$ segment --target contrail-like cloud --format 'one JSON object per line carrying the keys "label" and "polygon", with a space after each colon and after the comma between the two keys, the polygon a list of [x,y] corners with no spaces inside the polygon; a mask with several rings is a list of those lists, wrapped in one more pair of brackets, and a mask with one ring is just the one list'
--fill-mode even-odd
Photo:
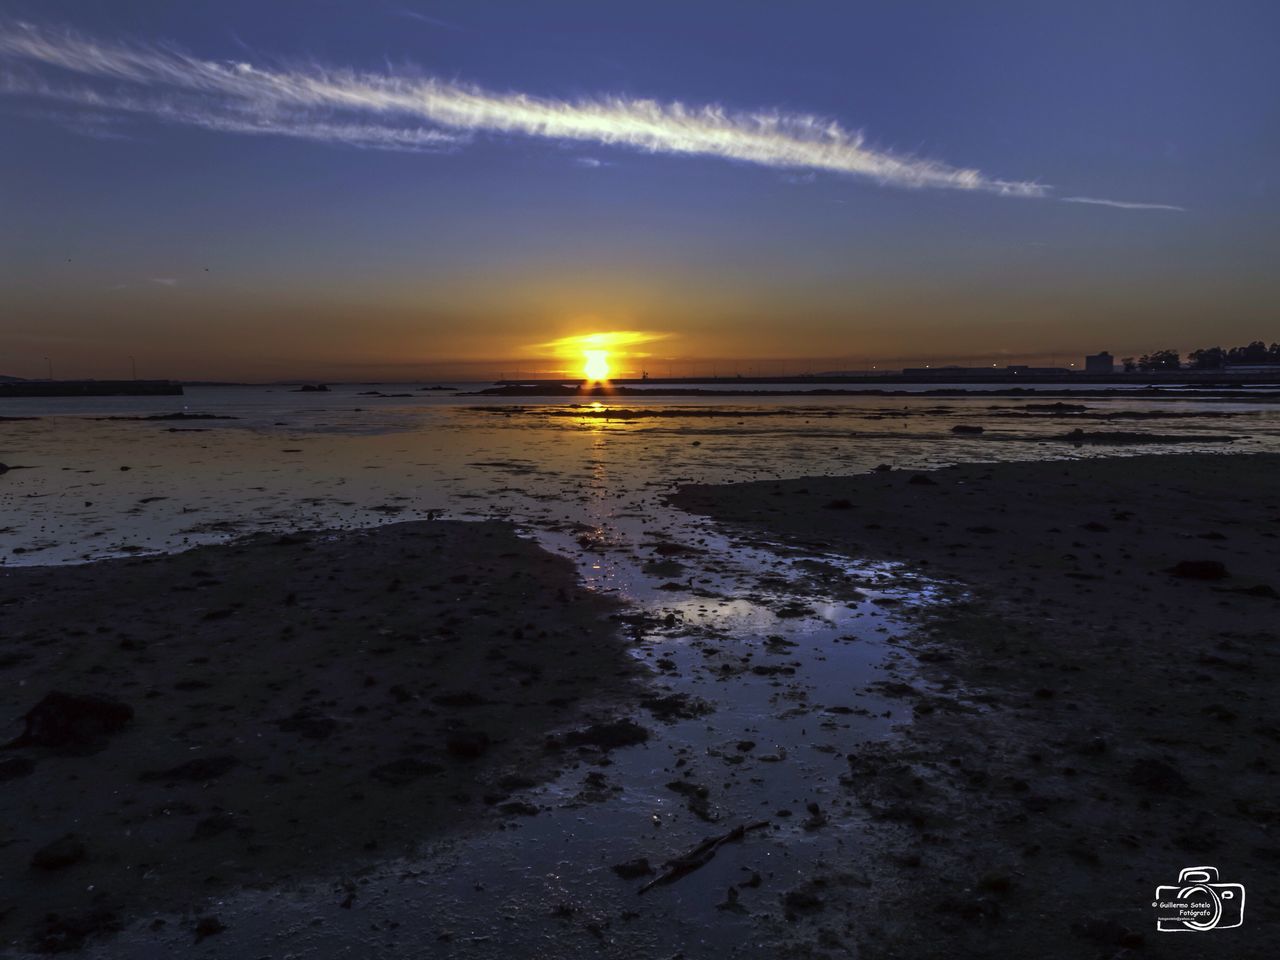
{"label": "contrail-like cloud", "polygon": [[1059,198],[1062,202],[1071,203],[1103,206],[1129,210],[1154,210],[1178,212],[1185,212],[1187,208],[1180,206],[1167,204],[1120,201],[1079,196]]}
{"label": "contrail-like cloud", "polygon": [[[233,133],[283,135],[369,148],[411,150],[455,149],[476,134],[510,135],[633,149],[654,154],[704,156],[779,169],[830,172],[899,187],[949,189],[1028,198],[1050,198],[1051,188],[1033,181],[999,179],[975,170],[868,146],[861,132],[846,129],[836,121],[806,114],[733,111],[718,105],[693,106],[622,97],[568,100],[498,92],[427,77],[333,69],[316,64],[264,67],[246,62],[203,60],[171,46],[97,42],[69,31],[46,29],[23,22],[0,25],[1,93],[53,99],[97,111],[113,111]],[[1134,205],[1166,210],[1162,205]]]}

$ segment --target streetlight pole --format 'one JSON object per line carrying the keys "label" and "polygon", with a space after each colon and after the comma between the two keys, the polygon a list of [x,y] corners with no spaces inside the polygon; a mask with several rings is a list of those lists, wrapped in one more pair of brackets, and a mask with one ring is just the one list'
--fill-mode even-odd
{"label": "streetlight pole", "polygon": [[136,364],[136,360],[132,355],[129,358],[131,365],[132,379],[136,381],[138,379],[137,374]]}
{"label": "streetlight pole", "polygon": [[51,359],[49,357],[45,357],[46,362],[47,366],[48,375],[47,380],[52,381],[53,379],[53,371]]}

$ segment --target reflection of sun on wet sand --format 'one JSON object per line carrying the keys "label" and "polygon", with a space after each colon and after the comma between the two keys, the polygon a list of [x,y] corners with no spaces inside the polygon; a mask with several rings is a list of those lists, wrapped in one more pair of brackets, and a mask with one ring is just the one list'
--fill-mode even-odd
{"label": "reflection of sun on wet sand", "polygon": [[[1229,864],[1234,882],[1274,876],[1280,849],[1275,840],[1280,652],[1280,457],[1194,455],[966,465],[929,473],[902,472],[684,488],[673,502],[734,525],[832,551],[900,560],[957,584],[954,601],[922,616],[912,645],[929,686],[898,683],[882,689],[914,710],[904,736],[850,753],[846,787],[880,825],[879,850],[859,870],[877,877],[871,894],[859,885],[842,894],[842,865],[817,878],[823,902],[807,935],[847,910],[859,917],[863,957],[917,956],[920,943],[946,943],[946,956],[1072,957],[1125,955],[1151,939],[1154,921],[1145,909],[1157,882],[1205,859]],[[1227,949],[1233,957],[1268,956],[1280,904],[1264,901]],[[1205,939],[1184,956],[1222,956],[1222,947]]]}

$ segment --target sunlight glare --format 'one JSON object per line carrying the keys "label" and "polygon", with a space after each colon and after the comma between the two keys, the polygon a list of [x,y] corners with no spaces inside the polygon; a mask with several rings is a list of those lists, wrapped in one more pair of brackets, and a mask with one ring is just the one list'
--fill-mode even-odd
{"label": "sunlight glare", "polygon": [[596,349],[583,351],[585,359],[583,370],[587,379],[593,381],[602,381],[607,380],[610,372],[607,356],[607,351]]}

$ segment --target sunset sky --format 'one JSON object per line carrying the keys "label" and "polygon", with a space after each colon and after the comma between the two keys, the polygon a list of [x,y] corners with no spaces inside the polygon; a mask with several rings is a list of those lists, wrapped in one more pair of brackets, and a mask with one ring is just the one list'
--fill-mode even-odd
{"label": "sunset sky", "polygon": [[124,377],[134,356],[143,375],[201,379],[403,379],[558,370],[561,337],[626,331],[616,353],[622,372],[778,372],[926,362],[1006,362],[1279,339],[1280,6],[1272,2],[688,3],[517,3],[404,0],[221,0],[217,2],[0,0],[0,374],[73,376]]}

